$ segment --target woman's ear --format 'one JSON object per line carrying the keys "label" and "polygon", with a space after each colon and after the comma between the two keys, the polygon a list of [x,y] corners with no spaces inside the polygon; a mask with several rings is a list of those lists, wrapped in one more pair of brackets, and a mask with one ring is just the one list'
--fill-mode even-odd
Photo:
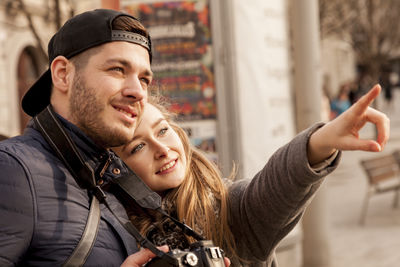
{"label": "woman's ear", "polygon": [[67,93],[70,86],[71,78],[72,77],[74,72],[74,68],[72,62],[63,56],[58,56],[52,61],[51,65],[51,69],[52,81],[54,88],[53,90],[59,90],[64,93]]}

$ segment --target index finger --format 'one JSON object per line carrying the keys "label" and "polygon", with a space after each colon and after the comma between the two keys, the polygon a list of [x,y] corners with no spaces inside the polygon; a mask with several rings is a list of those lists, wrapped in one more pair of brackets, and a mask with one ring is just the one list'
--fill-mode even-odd
{"label": "index finger", "polygon": [[361,115],[367,108],[377,97],[380,94],[381,90],[381,86],[378,84],[376,84],[370,91],[359,99],[354,105],[355,113],[359,115]]}

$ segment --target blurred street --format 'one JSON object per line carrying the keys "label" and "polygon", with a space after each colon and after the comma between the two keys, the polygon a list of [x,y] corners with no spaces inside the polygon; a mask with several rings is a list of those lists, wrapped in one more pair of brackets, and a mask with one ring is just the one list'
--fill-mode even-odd
{"label": "blurred street", "polygon": [[[386,112],[391,120],[391,137],[384,151],[380,154],[361,152],[345,152],[339,167],[326,181],[331,227],[330,236],[332,267],[393,267],[400,266],[400,255],[399,251],[400,245],[400,208],[392,209],[394,194],[392,192],[374,195],[370,199],[365,225],[358,224],[367,186],[367,179],[359,163],[360,160],[384,154],[400,148],[400,91],[396,90],[393,101],[398,107]],[[362,133],[362,137],[372,137],[374,133],[373,127],[367,127]]]}

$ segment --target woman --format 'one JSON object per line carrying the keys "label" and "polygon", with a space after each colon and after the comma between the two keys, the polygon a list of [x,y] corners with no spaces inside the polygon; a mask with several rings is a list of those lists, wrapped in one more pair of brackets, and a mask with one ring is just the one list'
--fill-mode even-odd
{"label": "woman", "polygon": [[[163,112],[153,104],[146,105],[144,109],[142,119],[135,132],[133,140],[128,144],[115,150],[133,171],[151,188],[163,197],[163,207],[171,214],[186,223],[225,250],[227,255],[233,261],[233,266],[253,262],[267,261],[267,266],[271,266],[274,250],[279,242],[299,221],[306,206],[326,175],[335,169],[340,157],[340,150],[382,151],[389,135],[389,121],[385,115],[369,107],[370,103],[377,97],[380,91],[380,86],[375,86],[372,90],[338,118],[326,124],[317,124],[299,134],[289,143],[275,152],[264,168],[251,180],[241,180],[237,182],[223,181],[216,167],[191,145],[185,132],[171,120],[167,113]],[[130,210],[130,217],[135,226],[156,245],[168,244],[172,248],[186,248],[192,240],[188,238],[169,220],[157,214],[132,206]],[[378,131],[378,140],[359,140],[358,133],[367,121],[376,124]]]}

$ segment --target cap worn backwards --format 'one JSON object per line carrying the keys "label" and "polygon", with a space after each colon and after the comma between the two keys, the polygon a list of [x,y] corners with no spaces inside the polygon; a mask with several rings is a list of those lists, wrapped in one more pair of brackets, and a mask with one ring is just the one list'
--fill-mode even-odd
{"label": "cap worn backwards", "polygon": [[[150,58],[152,57],[150,37],[146,37],[137,33],[112,29],[112,23],[114,19],[120,16],[127,16],[136,20],[136,18],[128,14],[116,10],[100,9],[85,12],[74,17],[68,20],[51,39],[48,45],[49,66],[56,57],[61,55],[69,59],[70,58],[88,49],[108,42],[117,41],[124,41],[134,43],[142,46],[148,50]],[[22,100],[22,108],[28,115],[33,116],[38,114],[50,104],[50,98],[52,81],[50,68],[33,84],[24,96]]]}

